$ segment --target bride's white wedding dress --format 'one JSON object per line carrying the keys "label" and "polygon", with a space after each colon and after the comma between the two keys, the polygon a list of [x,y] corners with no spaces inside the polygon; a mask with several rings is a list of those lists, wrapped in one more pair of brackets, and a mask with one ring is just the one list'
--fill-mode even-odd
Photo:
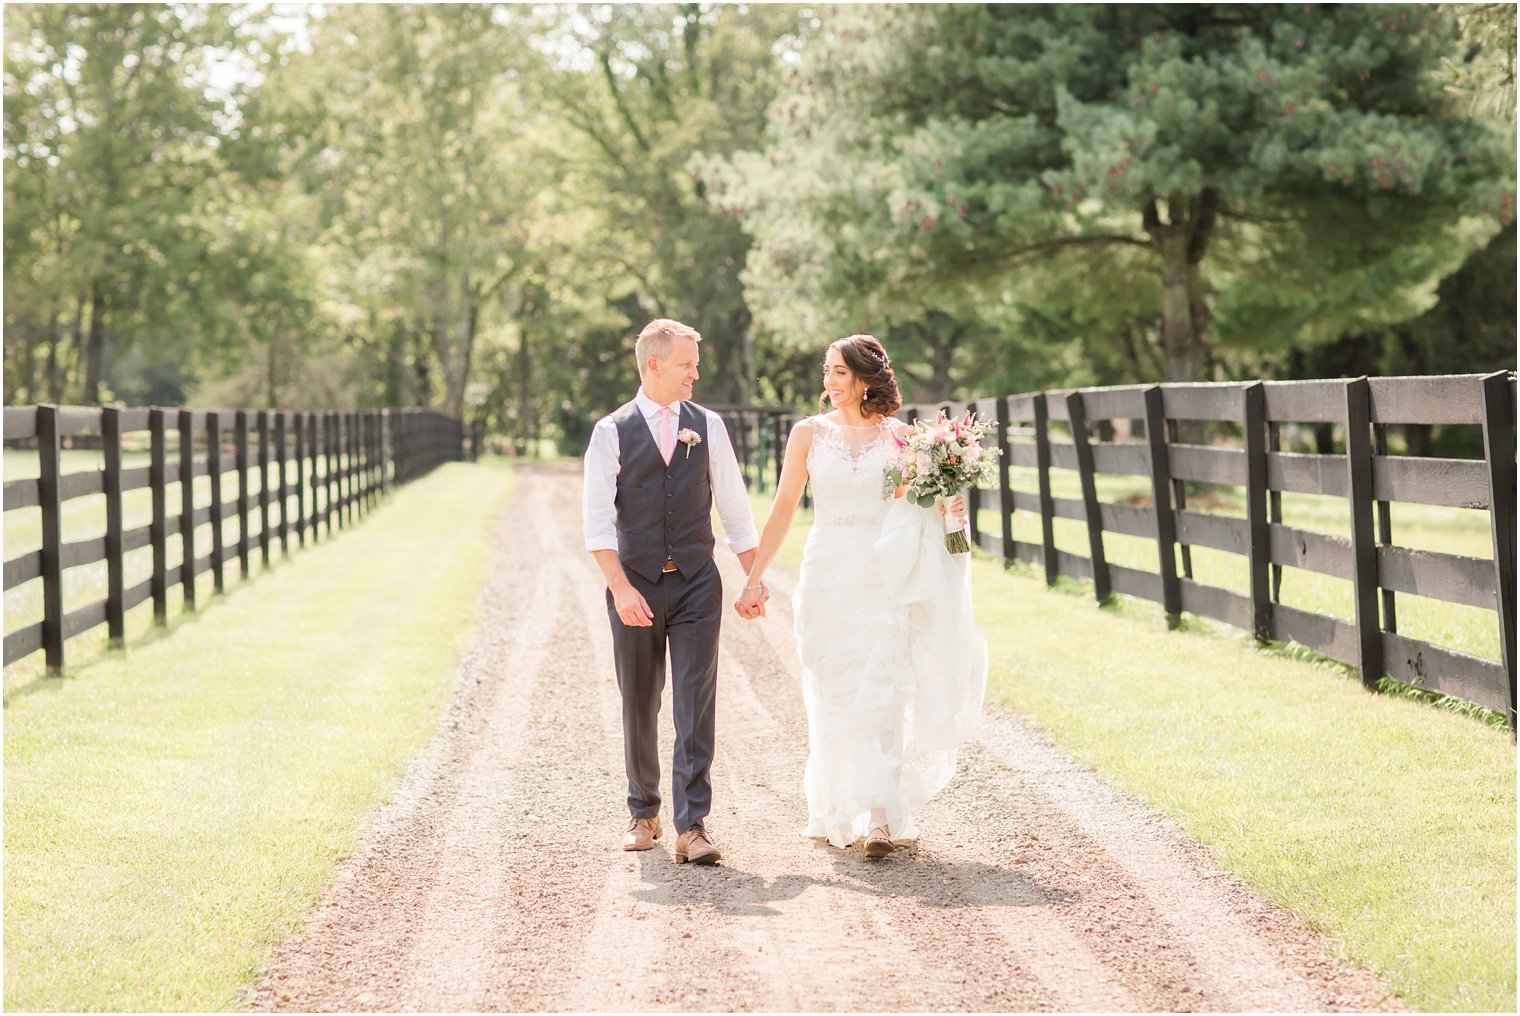
{"label": "bride's white wedding dress", "polygon": [[847,427],[820,415],[811,419],[812,442],[807,461],[815,512],[792,602],[811,746],[804,779],[809,812],[807,834],[843,847],[869,832],[871,809],[883,809],[895,840],[916,838],[913,815],[954,776],[957,746],[973,732],[981,709],[986,673],[986,648],[972,618],[969,595],[969,556],[946,553],[938,512],[917,507],[884,491],[885,474],[897,449],[891,435],[898,422],[886,419],[871,427]]}

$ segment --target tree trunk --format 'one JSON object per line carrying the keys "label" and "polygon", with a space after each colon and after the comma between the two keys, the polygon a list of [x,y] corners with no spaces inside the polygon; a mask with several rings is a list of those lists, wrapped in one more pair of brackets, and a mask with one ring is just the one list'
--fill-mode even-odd
{"label": "tree trunk", "polygon": [[405,388],[405,366],[407,346],[407,327],[404,321],[398,318],[392,324],[384,381],[384,406],[401,406],[407,395]]}
{"label": "tree trunk", "polygon": [[431,325],[426,320],[417,320],[413,335],[415,342],[415,353],[412,364],[413,382],[413,405],[423,407],[430,405],[432,394],[432,370],[428,355]]}
{"label": "tree trunk", "polygon": [[956,387],[954,366],[955,354],[968,330],[964,324],[949,322],[941,342],[936,348],[935,357],[935,379],[940,391],[940,398],[949,399]]}
{"label": "tree trunk", "polygon": [[60,402],[60,389],[58,381],[58,372],[59,348],[62,343],[62,335],[54,334],[52,341],[48,344],[44,372],[44,383],[43,390],[45,394],[44,401],[55,403]]}
{"label": "tree trunk", "polygon": [[1217,212],[1218,197],[1210,188],[1197,195],[1172,194],[1167,198],[1168,218],[1162,222],[1156,202],[1152,201],[1143,211],[1144,224],[1162,258],[1163,284],[1162,345],[1167,382],[1188,382],[1201,380],[1211,317],[1203,291],[1200,265],[1211,237]]}
{"label": "tree trunk", "polygon": [[266,398],[266,409],[275,410],[279,408],[279,376],[278,372],[279,356],[279,349],[278,334],[270,337],[267,348],[266,383],[267,387]]}
{"label": "tree trunk", "polygon": [[531,442],[529,423],[532,413],[531,397],[532,393],[532,364],[528,330],[525,325],[519,328],[519,343],[516,361],[517,383],[517,417],[513,435],[514,453],[518,455],[526,455]]}
{"label": "tree trunk", "polygon": [[1199,345],[1194,327],[1192,267],[1187,260],[1187,237],[1181,229],[1170,228],[1163,231],[1160,241],[1163,264],[1163,310],[1162,335],[1167,381],[1190,382],[1196,380],[1201,360]]}
{"label": "tree trunk", "polygon": [[[67,381],[67,370],[63,362],[64,344],[61,335],[55,335],[49,346],[46,367],[46,381],[47,401],[60,404],[64,399],[64,394]],[[72,332],[73,348],[77,351],[84,340],[84,313],[89,298],[81,294],[76,305],[76,313]]]}
{"label": "tree trunk", "polygon": [[[443,374],[444,390],[443,412],[456,419],[462,419],[477,313],[477,304],[470,286],[468,272],[460,277],[459,303],[456,314],[446,298],[440,301],[434,331],[435,348]],[[451,332],[448,322],[453,317],[456,323]]]}
{"label": "tree trunk", "polygon": [[[38,330],[20,328],[22,345],[19,368],[6,373],[5,405],[17,405],[37,401],[30,396],[35,388],[36,355],[38,343]],[[46,331],[56,343],[56,312],[50,309],[46,323]]]}
{"label": "tree trunk", "polygon": [[83,405],[99,405],[103,373],[105,336],[104,319],[104,297],[98,282],[91,289],[91,321],[84,353],[84,370]]}
{"label": "tree trunk", "polygon": [[741,376],[738,397],[739,404],[749,404],[758,401],[756,386],[757,377],[755,368],[754,349],[750,315],[745,313],[742,321],[736,322],[738,329]]}

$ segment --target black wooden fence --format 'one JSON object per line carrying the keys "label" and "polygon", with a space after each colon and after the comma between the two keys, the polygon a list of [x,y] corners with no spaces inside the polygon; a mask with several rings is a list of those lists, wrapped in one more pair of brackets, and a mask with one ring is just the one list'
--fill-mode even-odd
{"label": "black wooden fence", "polygon": [[[1089,579],[1100,602],[1114,591],[1158,602],[1173,619],[1186,611],[1251,631],[1260,639],[1295,642],[1358,669],[1369,688],[1383,676],[1499,710],[1516,721],[1516,555],[1515,374],[1480,375],[1215,384],[1175,384],[1054,391],[903,408],[904,418],[944,411],[995,418],[1001,455],[999,489],[971,492],[972,539],[988,552],[1041,567],[1049,584],[1061,576]],[[1500,637],[1500,663],[1399,634],[1394,596],[1402,592],[1495,611]],[[1394,543],[1390,501],[1487,511],[1492,535],[1493,559],[1411,549]],[[1388,454],[1387,427],[1404,424],[1471,425],[1482,427],[1484,459],[1453,459]],[[1287,566],[1351,581],[1356,619],[1350,622],[1280,603],[1281,576]],[[779,468],[783,441],[795,416],[754,410],[728,414],[730,425],[746,435],[734,441],[751,478]],[[1285,491],[1345,498],[1350,539],[1283,525],[1281,495]],[[1248,589],[1230,590],[1194,580],[1191,547],[1213,548],[1248,558]],[[1346,435],[1342,454],[1308,454],[1281,451],[1284,424],[1338,424]],[[1246,518],[1234,518],[1188,508],[1188,481],[1244,487]],[[1113,564],[1104,556],[1104,532],[1155,540],[1157,569],[1152,571]],[[1101,503],[1094,480],[1097,474],[1148,478],[1149,505]],[[1227,422],[1240,430],[1240,448],[1186,443],[1187,421]],[[1086,523],[1088,555],[1057,549],[1053,522],[1057,516]],[[1012,514],[1021,509],[1040,518],[1041,543],[1015,540]],[[1050,476],[1055,468],[1076,472],[1081,498],[1054,497]],[[1009,478],[1013,466],[1036,470],[1037,490],[1015,489]],[[1144,438],[1136,442],[1098,439],[1121,419]],[[979,508],[995,507],[1001,529],[987,532],[976,525]]]}
{"label": "black wooden fence", "polygon": [[[461,421],[421,409],[320,412],[38,406],[4,407],[5,444],[37,448],[40,476],[4,482],[4,512],[35,507],[41,511],[41,545],[18,553],[6,546],[4,590],[41,579],[43,617],[4,634],[5,665],[42,649],[50,671],[64,667],[64,642],[105,623],[112,641],[124,639],[126,611],[151,597],[157,621],[167,621],[168,590],[179,584],[187,610],[197,603],[197,576],[210,571],[213,592],[223,591],[225,565],[236,559],[241,575],[248,578],[254,553],[268,567],[275,543],[283,554],[364,515],[392,485],[418,478],[441,463],[464,457]],[[68,500],[102,493],[105,500],[104,535],[65,543],[62,537],[62,504]],[[63,581],[66,570],[106,561],[106,598],[65,610]],[[124,527],[123,493],[144,488],[151,490],[152,522],[129,529]],[[73,443],[102,450],[102,467],[64,473],[61,450]],[[151,546],[151,571],[139,577],[127,575],[127,553]],[[146,446],[148,464],[124,467],[124,446]],[[210,501],[196,505],[194,479],[209,476]],[[178,537],[182,563],[167,565],[170,539]],[[224,521],[238,519],[236,540],[224,537]]]}

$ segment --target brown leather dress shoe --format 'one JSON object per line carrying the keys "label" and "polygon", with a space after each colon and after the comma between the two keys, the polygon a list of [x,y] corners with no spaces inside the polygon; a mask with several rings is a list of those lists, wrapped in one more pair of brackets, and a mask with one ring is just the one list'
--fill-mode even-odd
{"label": "brown leather dress shoe", "polygon": [[693,826],[678,837],[674,856],[676,863],[692,863],[702,865],[710,865],[716,863],[722,855],[703,826]]}
{"label": "brown leather dress shoe", "polygon": [[639,851],[652,849],[654,842],[661,837],[660,818],[656,816],[648,819],[634,818],[630,822],[622,844],[622,849],[626,851]]}

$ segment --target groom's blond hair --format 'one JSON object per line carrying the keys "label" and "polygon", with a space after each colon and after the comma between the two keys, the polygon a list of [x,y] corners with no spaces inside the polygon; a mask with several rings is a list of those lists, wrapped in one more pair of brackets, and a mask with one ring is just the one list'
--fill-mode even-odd
{"label": "groom's blond hair", "polygon": [[672,319],[654,319],[642,329],[636,340],[635,351],[639,374],[643,377],[649,357],[664,358],[670,354],[674,340],[678,338],[688,338],[700,343],[703,338],[694,328]]}

